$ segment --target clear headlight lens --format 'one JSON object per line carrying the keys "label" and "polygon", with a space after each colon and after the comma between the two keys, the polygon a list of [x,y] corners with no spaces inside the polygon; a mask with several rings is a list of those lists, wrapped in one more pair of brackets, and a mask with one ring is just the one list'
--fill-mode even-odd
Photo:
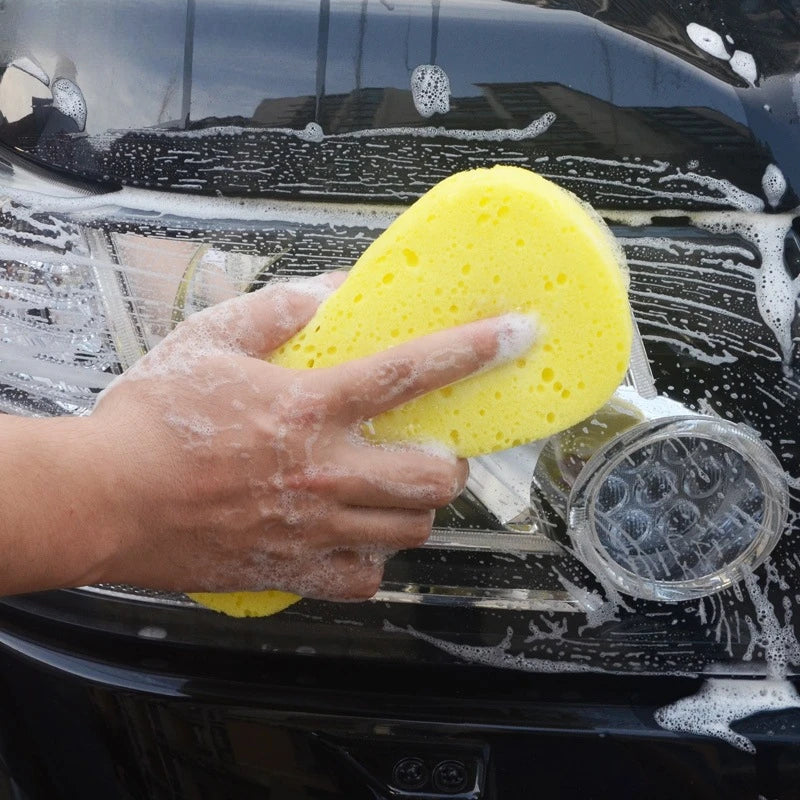
{"label": "clear headlight lens", "polygon": [[785,474],[770,449],[739,426],[720,420],[691,416],[643,423],[628,431],[592,457],[573,486],[568,511],[570,538],[581,560],[626,593],[648,599],[672,601],[690,599],[714,593],[742,579],[743,571],[757,568],[776,545],[788,514],[788,488]]}

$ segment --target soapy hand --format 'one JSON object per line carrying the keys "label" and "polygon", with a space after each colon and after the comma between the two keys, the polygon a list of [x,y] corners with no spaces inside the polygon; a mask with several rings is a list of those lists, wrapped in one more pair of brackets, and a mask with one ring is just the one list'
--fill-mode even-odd
{"label": "soapy hand", "polygon": [[529,349],[534,335],[528,321],[517,315],[489,319],[434,334],[357,361],[326,369],[290,370],[262,360],[310,321],[320,302],[344,280],[343,274],[334,273],[314,279],[276,284],[193,315],[103,393],[89,421],[103,446],[105,479],[112,499],[107,514],[114,539],[100,579],[188,592],[280,589],[311,597],[354,599],[372,597],[381,582],[384,560],[396,550],[422,545],[430,533],[434,510],[451,502],[462,490],[468,474],[466,462],[441,451],[409,446],[382,447],[362,439],[363,422],[395,406]]}

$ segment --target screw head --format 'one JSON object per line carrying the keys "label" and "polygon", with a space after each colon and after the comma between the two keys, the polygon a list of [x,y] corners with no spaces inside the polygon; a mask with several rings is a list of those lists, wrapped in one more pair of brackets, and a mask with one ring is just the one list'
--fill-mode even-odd
{"label": "screw head", "polygon": [[406,757],[398,761],[394,766],[392,773],[393,782],[400,790],[412,790],[419,789],[427,783],[429,776],[429,772],[427,767],[422,759],[414,757]]}
{"label": "screw head", "polygon": [[458,793],[467,787],[468,779],[468,772],[465,764],[459,761],[448,760],[439,763],[435,768],[433,774],[433,782],[436,789],[442,792],[452,794]]}

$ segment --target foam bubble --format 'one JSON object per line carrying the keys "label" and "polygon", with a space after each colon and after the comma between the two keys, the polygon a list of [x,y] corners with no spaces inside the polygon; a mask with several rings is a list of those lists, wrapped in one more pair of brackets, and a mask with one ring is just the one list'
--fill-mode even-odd
{"label": "foam bubble", "polygon": [[750,84],[754,86],[758,78],[758,70],[753,56],[749,53],[737,49],[730,58],[730,66],[733,71],[745,79]]}
{"label": "foam bubble", "polygon": [[583,663],[563,660],[554,660],[525,656],[524,653],[513,654],[509,651],[513,630],[509,629],[503,640],[496,645],[484,646],[465,645],[437,638],[417,630],[410,626],[402,628],[384,620],[384,630],[388,632],[406,634],[432,645],[444,652],[469,663],[485,665],[503,669],[510,669],[531,672],[548,672],[552,673],[569,672],[585,672],[590,670],[589,666]]}
{"label": "foam bubble", "polygon": [[322,141],[325,137],[322,127],[317,122],[309,122],[302,131],[294,132],[297,137],[306,141],[318,143]]}
{"label": "foam bubble", "polygon": [[755,747],[750,739],[733,731],[730,724],[758,713],[800,707],[800,696],[789,681],[776,679],[758,680],[708,679],[695,695],[682,699],[655,712],[655,720],[662,727],[671,731],[701,735],[715,736],[746,752],[755,753]]}
{"label": "foam bubble", "polygon": [[521,356],[531,349],[537,337],[538,327],[536,316],[519,313],[508,313],[497,319],[498,333],[498,349],[495,357],[486,367],[491,367],[505,363]]}
{"label": "foam bubble", "polygon": [[69,79],[61,77],[55,80],[51,88],[53,99],[53,107],[73,120],[82,132],[85,128],[87,113],[87,108],[84,97],[79,87]]}
{"label": "foam bubble", "polygon": [[769,164],[766,169],[762,179],[762,187],[767,201],[772,208],[777,207],[786,191],[787,187],[787,182],[781,170],[774,164]]}
{"label": "foam bubble", "polygon": [[695,23],[689,23],[686,28],[687,34],[694,44],[702,50],[716,58],[728,61],[731,57],[728,53],[724,42],[721,36],[713,30]]}
{"label": "foam bubble", "polygon": [[449,110],[450,84],[449,78],[443,69],[437,65],[424,64],[416,67],[412,73],[410,82],[414,105],[420,115],[427,118],[436,113],[446,114]]}

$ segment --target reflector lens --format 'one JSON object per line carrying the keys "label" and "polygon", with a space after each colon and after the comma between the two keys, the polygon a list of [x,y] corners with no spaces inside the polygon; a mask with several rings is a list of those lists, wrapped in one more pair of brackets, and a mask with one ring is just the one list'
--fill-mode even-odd
{"label": "reflector lens", "polygon": [[632,429],[590,458],[575,484],[569,503],[570,535],[581,559],[601,577],[606,577],[628,594],[656,600],[683,600],[710,594],[740,580],[743,568],[754,569],[766,558],[780,535],[787,517],[788,491],[785,475],[772,452],[758,439],[739,426],[712,418],[687,417],[646,422]]}

